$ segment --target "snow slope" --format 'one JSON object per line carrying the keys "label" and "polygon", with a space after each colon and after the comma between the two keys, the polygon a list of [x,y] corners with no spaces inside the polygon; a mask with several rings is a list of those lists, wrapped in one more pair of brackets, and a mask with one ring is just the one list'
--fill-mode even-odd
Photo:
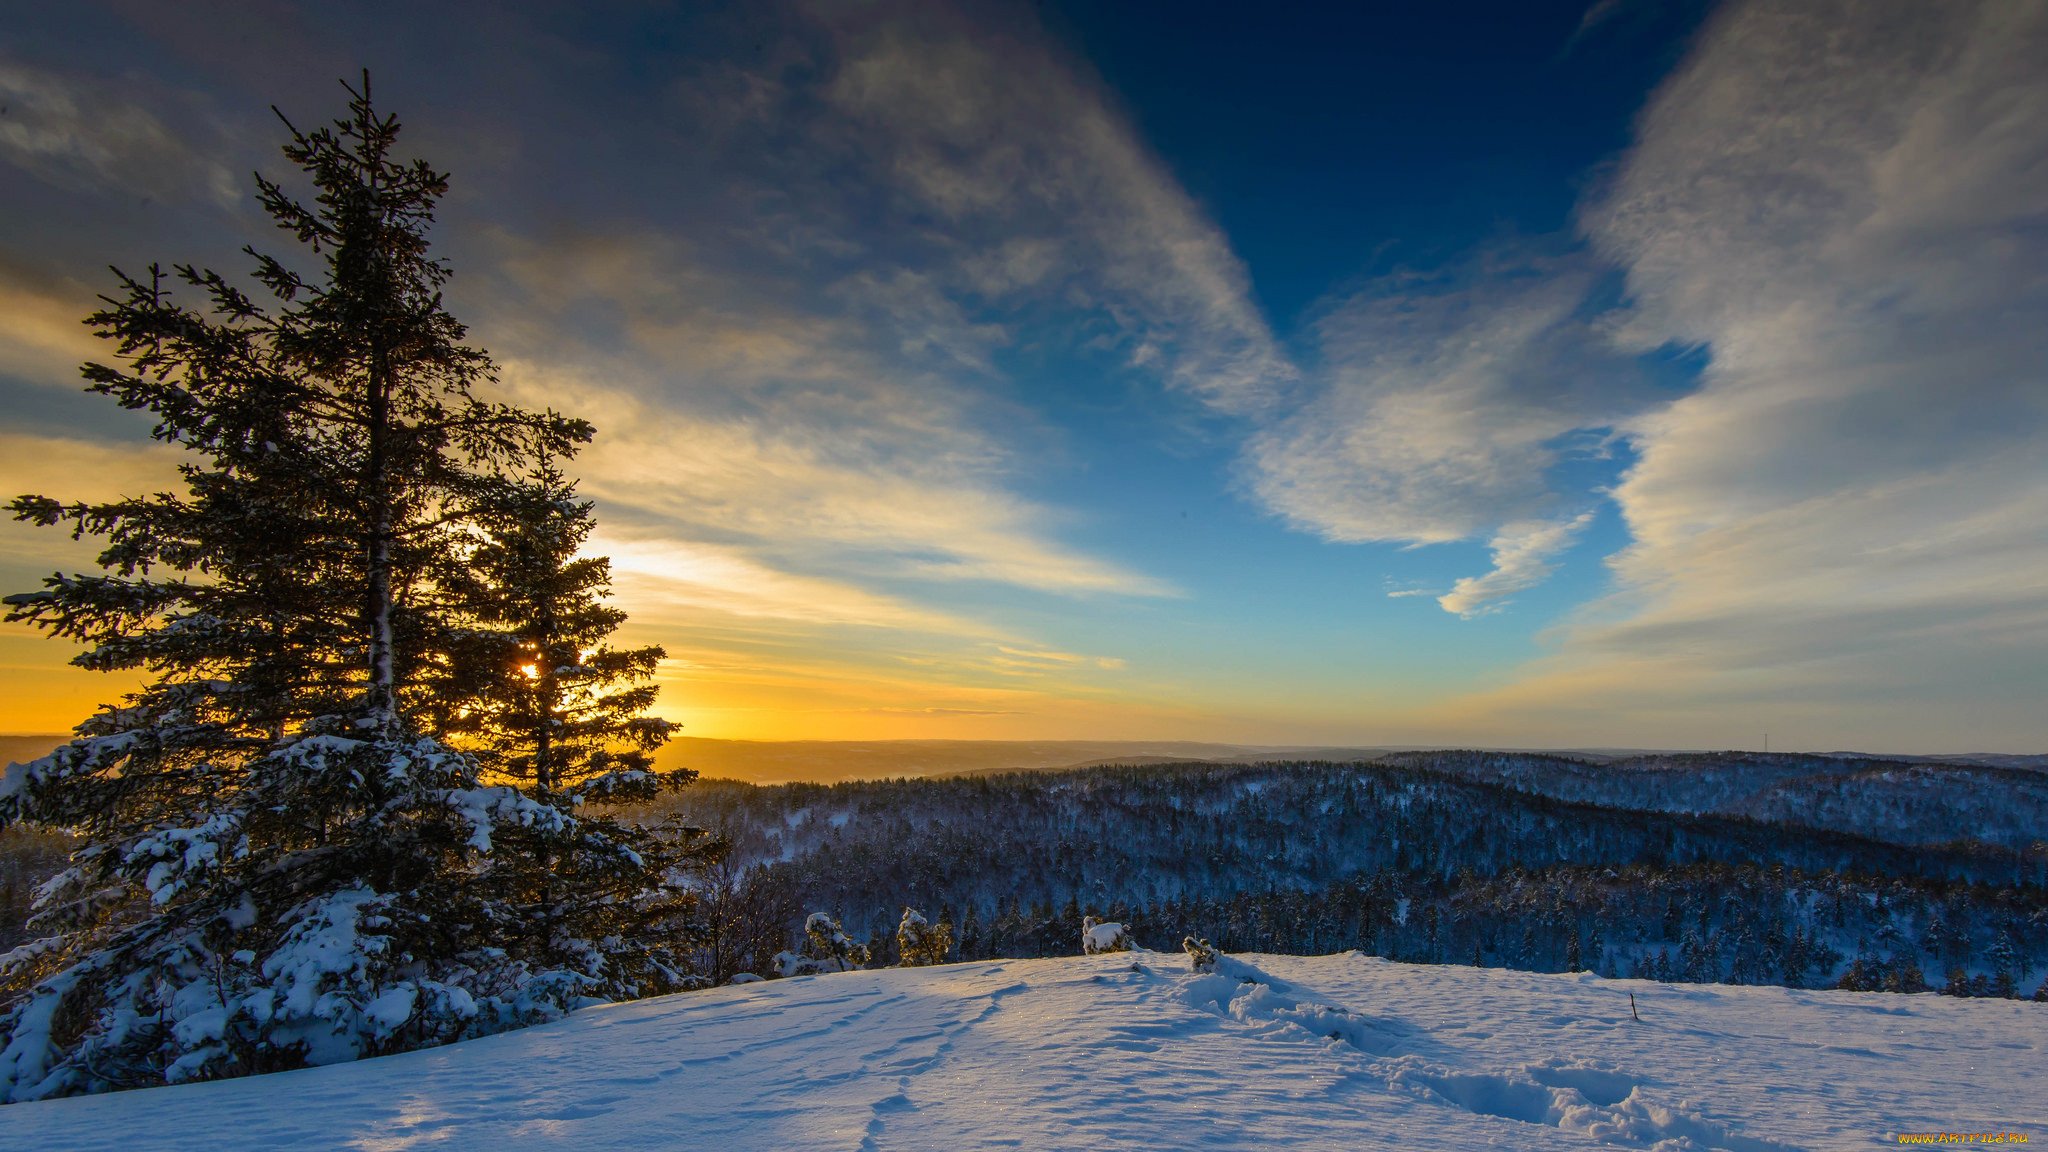
{"label": "snow slope", "polygon": [[814,976],[585,1010],[562,1022],[428,1051],[265,1077],[0,1107],[0,1147],[30,1149],[524,1149],[1057,1149],[1454,1147],[1732,1149],[1895,1147],[1901,1131],[2019,1131],[2048,1142],[2048,1005],[2003,1001],[1654,983],[1391,963],[1358,955],[1226,958],[1219,974],[1191,975],[1182,955],[1128,953]]}

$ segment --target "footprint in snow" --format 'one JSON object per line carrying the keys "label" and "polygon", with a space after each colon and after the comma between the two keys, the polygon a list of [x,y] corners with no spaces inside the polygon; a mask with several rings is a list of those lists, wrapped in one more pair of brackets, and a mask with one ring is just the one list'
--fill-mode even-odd
{"label": "footprint in snow", "polygon": [[1470,1112],[1556,1128],[1610,1144],[1660,1146],[1667,1142],[1719,1152],[1792,1152],[1791,1146],[1743,1135],[1699,1113],[1688,1101],[1669,1106],[1648,1098],[1635,1078],[1619,1070],[1583,1063],[1548,1062],[1500,1072],[1464,1072],[1406,1057],[1380,1067],[1390,1086]]}
{"label": "footprint in snow", "polygon": [[[1471,1112],[1574,1132],[1605,1143],[1655,1146],[1668,1142],[1715,1152],[1795,1152],[1790,1146],[1744,1135],[1699,1113],[1687,1101],[1670,1106],[1648,1098],[1637,1078],[1621,1070],[1585,1062],[1546,1061],[1501,1072],[1465,1072],[1430,1063],[1411,1054],[1373,1062],[1372,1067],[1391,1087]],[[1337,1041],[1366,1054],[1388,1056],[1404,1028],[1396,1022],[1380,1020],[1341,1008],[1303,1001],[1291,986],[1231,957],[1220,957],[1216,971],[1187,980],[1183,992],[1190,1005],[1245,1024],[1266,1026],[1278,1033]]]}
{"label": "footprint in snow", "polygon": [[1182,991],[1189,1005],[1247,1025],[1262,1026],[1280,1034],[1295,1033],[1299,1038],[1338,1042],[1367,1055],[1384,1055],[1396,1050],[1396,1037],[1404,1030],[1400,1025],[1330,1005],[1308,1002],[1294,995],[1293,987],[1227,955],[1218,959],[1215,972],[1199,975],[1187,982]]}
{"label": "footprint in snow", "polygon": [[1551,1088],[1575,1090],[1590,1103],[1604,1107],[1611,1107],[1620,1103],[1633,1093],[1639,1083],[1635,1078],[1623,1072],[1591,1064],[1570,1064],[1554,1061],[1525,1068],[1532,1079]]}

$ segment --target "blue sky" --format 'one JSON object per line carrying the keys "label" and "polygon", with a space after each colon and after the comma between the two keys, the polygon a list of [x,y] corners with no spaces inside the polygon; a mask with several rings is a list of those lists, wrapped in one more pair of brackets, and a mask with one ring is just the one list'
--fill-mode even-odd
{"label": "blue sky", "polygon": [[[241,243],[273,244],[249,197],[248,170],[279,171],[272,102],[303,123],[340,111],[339,79],[367,66],[416,148],[455,176],[435,238],[458,272],[451,302],[499,362],[504,394],[589,415],[601,437],[579,463],[636,637],[668,646],[663,709],[697,735],[738,737],[1185,738],[1254,742],[1738,746],[2037,751],[2048,739],[2048,470],[2042,465],[2048,348],[2048,11],[2034,5],[1600,1],[1485,5],[1100,5],[386,6],[85,4],[25,13],[0,51],[0,383],[13,488],[92,496],[148,483],[168,464],[123,416],[72,391],[98,268],[187,259],[237,270]],[[108,695],[52,646],[16,628],[0,636],[16,731]],[[12,526],[0,538],[0,575],[19,588],[78,551]]]}

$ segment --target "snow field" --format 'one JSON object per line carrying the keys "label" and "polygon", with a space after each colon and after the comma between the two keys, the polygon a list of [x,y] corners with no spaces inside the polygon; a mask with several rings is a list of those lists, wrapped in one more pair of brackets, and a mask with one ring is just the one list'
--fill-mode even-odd
{"label": "snow field", "polygon": [[1391,963],[1358,955],[1225,957],[1214,974],[1191,975],[1182,955],[1138,952],[819,975],[588,1009],[555,1023],[422,1052],[271,1076],[0,1107],[0,1147],[57,1150],[160,1148],[239,1152],[280,1148],[589,1149],[1067,1149],[1428,1147],[1726,1149],[1737,1152],[1894,1146],[1901,1131],[2019,1131],[2048,1142],[2048,1007],[2021,1002],[1644,982]]}

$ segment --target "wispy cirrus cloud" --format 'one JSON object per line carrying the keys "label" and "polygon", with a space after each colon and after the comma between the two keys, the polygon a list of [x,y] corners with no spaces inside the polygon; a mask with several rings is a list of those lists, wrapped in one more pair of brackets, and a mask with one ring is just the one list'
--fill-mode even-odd
{"label": "wispy cirrus cloud", "polygon": [[1611,424],[1645,404],[1639,374],[1599,336],[1603,315],[1585,308],[1599,270],[1580,255],[1549,256],[1504,248],[1468,265],[1428,274],[1404,271],[1388,274],[1332,306],[1315,328],[1324,352],[1318,391],[1294,412],[1252,436],[1247,453],[1249,489],[1291,524],[1336,542],[1437,543],[1464,539],[1544,511],[1557,500],[1548,479],[1574,433]]}
{"label": "wispy cirrus cloud", "polygon": [[1248,277],[1222,235],[1148,151],[1089,72],[1020,15],[885,6],[801,14],[758,66],[687,69],[669,107],[685,123],[704,127],[722,187],[676,191],[720,226],[683,236],[654,227],[604,236],[499,234],[502,300],[493,329],[512,333],[506,379],[526,396],[576,396],[607,431],[582,461],[587,489],[643,533],[680,532],[754,548],[762,562],[864,577],[1004,583],[1056,594],[1174,595],[1172,584],[1059,543],[1064,513],[1015,494],[1027,436],[1051,434],[1033,414],[1001,401],[1005,351],[1020,341],[1050,344],[1154,378],[1228,411],[1255,409],[1296,375],[1250,300]]}
{"label": "wispy cirrus cloud", "polygon": [[1030,673],[1061,672],[1088,667],[1113,671],[1125,668],[1125,661],[1119,658],[1095,656],[1052,650],[1027,649],[998,644],[993,663],[1008,669]]}
{"label": "wispy cirrus cloud", "polygon": [[111,188],[138,195],[168,198],[201,196],[226,206],[242,199],[243,190],[232,169],[217,158],[217,149],[196,147],[184,132],[172,130],[144,101],[136,99],[132,86],[81,74],[67,74],[0,59],[0,102],[8,111],[0,121],[0,158],[54,183],[76,189],[102,190]]}
{"label": "wispy cirrus cloud", "polygon": [[650,540],[701,540],[753,548],[762,563],[869,576],[991,581],[1059,594],[1167,595],[1171,586],[1064,546],[1048,528],[1056,514],[1009,493],[1003,484],[1012,465],[1001,443],[965,424],[949,423],[929,406],[850,396],[836,385],[821,393],[800,389],[791,395],[719,398],[701,408],[651,399],[642,391],[592,383],[582,366],[507,361],[504,378],[518,394],[538,402],[568,403],[597,420],[603,432],[577,463],[585,491],[602,502],[620,530]]}
{"label": "wispy cirrus cloud", "polygon": [[617,590],[636,605],[645,625],[720,616],[809,624],[895,629],[950,635],[988,634],[985,625],[866,590],[855,584],[794,574],[760,562],[745,549],[686,541],[627,539],[605,536],[591,541],[592,553],[609,556]]}
{"label": "wispy cirrus cloud", "polygon": [[[1983,684],[1978,697],[1941,713],[2013,726],[2018,699],[2048,687],[2048,587],[2021,574],[2048,569],[2041,505],[2048,488],[2048,322],[2048,81],[2032,64],[2048,44],[2040,10],[1993,3],[1875,9],[1760,1],[1727,5],[1645,110],[1634,147],[1583,207],[1584,249],[1534,259],[1508,251],[1428,275],[1396,273],[1333,305],[1316,330],[1326,356],[1303,405],[1255,430],[1247,451],[1246,487],[1291,525],[1331,540],[1430,543],[1490,536],[1493,570],[1423,594],[1463,617],[1488,613],[1546,576],[1588,519],[1559,508],[1612,498],[1632,539],[1610,562],[1615,587],[1555,634],[1560,650],[1513,685],[1446,712],[1464,725],[1497,709],[1527,722],[1606,720],[1625,704],[1649,734],[1733,700],[1776,706],[1953,697],[1955,684]],[[1555,474],[1571,451],[1623,440],[1636,458],[1612,487],[1574,491]],[[1649,385],[1632,358],[1668,347],[1701,349],[1707,366],[1695,389],[1677,397]],[[1610,268],[1625,275],[1625,301],[1597,307]],[[1972,656],[1999,675],[1970,674]],[[1617,7],[1594,5],[1588,27]]]}
{"label": "wispy cirrus cloud", "polygon": [[1553,242],[1505,241],[1463,261],[1429,272],[1399,269],[1328,305],[1314,329],[1322,354],[1295,407],[1254,429],[1244,453],[1243,483],[1255,499],[1295,528],[1338,543],[1388,542],[1414,546],[1490,537],[1494,569],[1459,581],[1447,592],[1413,588],[1391,591],[1395,597],[1430,595],[1447,611],[1467,618],[1502,610],[1509,596],[1544,580],[1589,518],[1563,510],[1589,497],[1554,483],[1556,469],[1578,458],[1603,455],[1616,428],[1657,402],[1632,349],[1617,347],[1610,337],[1616,311],[1595,304],[1606,273],[1596,259]]}
{"label": "wispy cirrus cloud", "polygon": [[[796,5],[706,17],[703,44],[677,50],[651,90],[590,45],[549,33],[546,11],[523,12],[473,41],[474,53],[419,73],[384,59],[379,82],[426,131],[408,138],[458,169],[441,236],[461,273],[451,301],[500,361],[505,394],[593,418],[601,436],[573,466],[602,516],[622,599],[645,638],[670,640],[701,626],[743,665],[786,663],[799,643],[848,644],[850,666],[869,670],[905,651],[936,661],[916,684],[1011,676],[1050,645],[991,619],[989,585],[1054,597],[1177,596],[1170,581],[1065,539],[1084,513],[1027,494],[1033,470],[1058,457],[1058,429],[1005,394],[1015,342],[1074,339],[1071,351],[1197,389],[1247,389],[1272,344],[1226,242],[1144,148],[1098,84],[1025,16],[881,6],[854,12]],[[44,134],[15,141],[11,156],[47,181],[93,179],[118,185],[150,135],[143,120],[124,151],[80,134],[98,96],[36,75]],[[262,25],[280,55],[345,18],[307,8]],[[1024,188],[988,182],[1010,147],[1042,177]],[[535,172],[598,172],[630,162],[632,181],[536,180]],[[173,47],[189,48],[178,29],[149,18],[138,25]],[[1120,660],[1089,655],[1070,670],[1107,675]],[[440,110],[430,92],[443,82],[462,97]],[[985,88],[964,106],[953,99],[971,79]],[[212,195],[204,181],[164,194]]]}
{"label": "wispy cirrus cloud", "polygon": [[1619,335],[1635,343],[1703,343],[1711,357],[1697,391],[1634,416],[1625,428],[1639,457],[1613,492],[1633,540],[1611,561],[1618,587],[1561,633],[1559,650],[1510,686],[1465,707],[1571,725],[1593,710],[1649,729],[1682,716],[1704,733],[1739,703],[1743,716],[1840,732],[1856,716],[1862,743],[1970,744],[1972,731],[2040,732],[2037,703],[2048,677],[2048,513],[2048,72],[2048,8],[1993,3],[1887,7],[1750,2],[1724,9],[1642,116],[1637,143],[1584,217],[1588,236],[1627,271],[1632,313]]}
{"label": "wispy cirrus cloud", "polygon": [[845,119],[832,130],[840,142],[853,141],[891,189],[944,221],[941,259],[947,281],[1007,307],[1049,302],[1090,315],[1093,334],[1127,361],[1222,410],[1249,413],[1266,408],[1297,374],[1252,301],[1248,274],[1223,235],[1157,160],[1086,67],[1056,50],[1042,32],[1019,19],[975,25],[962,12],[886,6],[892,17],[846,16],[833,27],[839,67],[825,93]]}

